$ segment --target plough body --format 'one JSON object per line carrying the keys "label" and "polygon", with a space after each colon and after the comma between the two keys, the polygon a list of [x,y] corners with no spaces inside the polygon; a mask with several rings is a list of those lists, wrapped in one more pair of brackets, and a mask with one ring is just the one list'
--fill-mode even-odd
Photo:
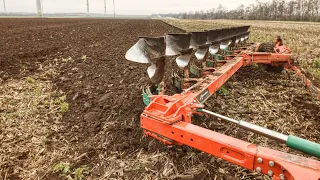
{"label": "plough body", "polygon": [[[312,90],[318,99],[320,99],[320,90],[311,83],[294,64],[292,58],[292,54],[288,54],[287,47],[281,47],[287,51],[280,51],[283,53],[255,52],[256,44],[246,44],[245,41],[248,37],[249,33],[247,31],[249,27],[238,27],[236,28],[222,31],[216,30],[207,31],[207,40],[206,44],[202,44],[195,40],[192,40],[192,37],[203,38],[201,33],[197,32],[191,35],[192,48],[197,49],[200,73],[192,73],[191,67],[188,59],[185,55],[185,49],[190,46],[185,44],[190,41],[190,36],[186,38],[181,42],[181,46],[176,46],[175,37],[170,34],[170,45],[166,45],[172,49],[166,50],[171,55],[180,55],[176,52],[181,52],[179,60],[177,57],[177,63],[188,63],[179,68],[184,68],[184,75],[175,75],[173,81],[180,77],[177,88],[182,90],[182,93],[168,96],[160,89],[157,94],[144,93],[144,98],[147,105],[140,118],[141,123],[141,127],[146,135],[159,140],[168,145],[187,145],[248,169],[268,175],[274,179],[279,180],[309,180],[320,180],[320,162],[315,160],[302,157],[262,147],[228,136],[192,124],[193,114],[201,114],[205,112],[211,114],[216,114],[204,109],[203,103],[212,95],[236,72],[242,67],[251,64],[263,64],[277,67],[282,66],[288,69],[295,71],[301,78],[304,84]],[[236,123],[241,127],[272,138],[286,144],[290,147],[320,158],[320,145],[294,136],[288,136],[242,121],[241,123],[226,117],[223,118]],[[221,45],[216,54],[211,52],[215,52],[218,45]],[[196,77],[190,77],[190,74],[197,74]],[[208,66],[208,62],[212,62],[214,65]],[[219,34],[223,34],[224,38],[220,38]],[[176,36],[180,38],[187,34]],[[232,32],[230,36],[225,35]],[[207,54],[211,53],[212,58]],[[218,53],[220,57],[218,60],[217,55]]]}

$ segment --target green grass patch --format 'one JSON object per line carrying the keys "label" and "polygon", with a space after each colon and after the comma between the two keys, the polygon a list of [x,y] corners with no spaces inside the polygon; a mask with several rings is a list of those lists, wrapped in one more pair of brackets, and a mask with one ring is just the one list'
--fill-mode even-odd
{"label": "green grass patch", "polygon": [[89,174],[88,169],[87,167],[83,167],[73,168],[72,167],[69,163],[61,162],[60,161],[53,169],[53,170],[55,173],[59,173],[59,175],[68,179],[73,180],[81,180],[86,176],[84,175]]}
{"label": "green grass patch", "polygon": [[82,180],[83,179],[85,174],[88,174],[88,169],[85,167],[78,167],[80,168],[76,168],[73,173],[74,175],[74,179],[77,180]]}
{"label": "green grass patch", "polygon": [[64,113],[68,111],[69,109],[69,104],[65,102],[64,102],[60,104],[59,111],[62,113]]}
{"label": "green grass patch", "polygon": [[320,58],[315,61],[315,66],[316,68],[320,68]]}
{"label": "green grass patch", "polygon": [[71,167],[69,163],[68,163],[61,162],[57,164],[54,168],[54,172],[58,172],[59,173],[63,176],[67,176],[70,172]]}
{"label": "green grass patch", "polygon": [[35,79],[31,77],[27,77],[26,80],[28,83],[35,83],[36,80]]}
{"label": "green grass patch", "polygon": [[69,109],[69,103],[66,102],[66,96],[62,96],[60,97],[56,99],[55,98],[54,104],[59,106],[59,111],[60,113],[64,113],[68,111]]}
{"label": "green grass patch", "polygon": [[320,70],[318,69],[313,69],[311,74],[315,77],[315,78],[320,79]]}
{"label": "green grass patch", "polygon": [[227,96],[231,93],[229,89],[228,89],[224,86],[223,86],[219,88],[217,92],[217,94],[223,96]]}

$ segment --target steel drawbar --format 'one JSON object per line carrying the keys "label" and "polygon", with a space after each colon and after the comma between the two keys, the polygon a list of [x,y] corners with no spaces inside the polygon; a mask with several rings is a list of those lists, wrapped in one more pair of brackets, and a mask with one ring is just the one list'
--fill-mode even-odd
{"label": "steel drawbar", "polygon": [[320,144],[303,139],[292,135],[287,135],[256,125],[245,121],[239,120],[239,121],[207,110],[203,109],[198,109],[199,112],[202,112],[219,118],[232,123],[236,124],[240,127],[242,128],[261,135],[278,141],[285,144],[289,147],[291,148],[305,153],[320,158]]}

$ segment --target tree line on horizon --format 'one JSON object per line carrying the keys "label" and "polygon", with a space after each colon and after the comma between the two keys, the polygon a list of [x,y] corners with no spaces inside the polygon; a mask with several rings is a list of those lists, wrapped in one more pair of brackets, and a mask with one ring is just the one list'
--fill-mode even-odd
{"label": "tree line on horizon", "polygon": [[320,0],[292,0],[288,1],[282,0],[274,0],[267,2],[262,2],[257,0],[256,3],[248,5],[239,5],[236,9],[230,10],[220,4],[217,8],[213,8],[209,10],[205,11],[195,11],[179,13],[161,14],[157,14],[163,17],[168,17],[184,19],[230,19],[253,20],[264,20],[287,21],[315,21],[320,22]]}

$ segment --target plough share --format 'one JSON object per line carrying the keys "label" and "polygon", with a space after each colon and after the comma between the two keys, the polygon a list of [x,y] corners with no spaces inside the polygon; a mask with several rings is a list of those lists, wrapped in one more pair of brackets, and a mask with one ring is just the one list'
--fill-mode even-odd
{"label": "plough share", "polygon": [[[309,87],[317,99],[320,99],[320,90],[311,83],[294,64],[294,60],[290,49],[281,43],[273,44],[263,43],[259,44],[247,43],[250,34],[248,30],[250,26],[235,27],[210,30],[206,31],[175,34],[170,34],[160,37],[140,37],[137,43],[126,52],[126,59],[131,61],[151,64],[147,70],[150,80],[149,85],[143,89],[143,101],[147,105],[140,118],[141,127],[146,135],[157,139],[168,145],[187,145],[248,169],[265,174],[277,180],[320,180],[320,162],[315,160],[286,153],[259,146],[200,127],[192,124],[192,115],[197,114],[208,114],[236,124],[240,127],[278,141],[294,149],[319,158],[320,154],[320,145],[316,143],[295,136],[282,134],[244,121],[238,121],[204,109],[203,103],[223,85],[232,75],[242,67],[251,64],[258,64],[269,71],[280,72],[285,68],[295,71],[301,79],[305,86]],[[169,56],[176,56],[175,60],[180,70],[174,71],[172,75],[172,84],[181,92],[170,96],[166,94],[166,87],[163,79],[165,72],[165,64]]]}

